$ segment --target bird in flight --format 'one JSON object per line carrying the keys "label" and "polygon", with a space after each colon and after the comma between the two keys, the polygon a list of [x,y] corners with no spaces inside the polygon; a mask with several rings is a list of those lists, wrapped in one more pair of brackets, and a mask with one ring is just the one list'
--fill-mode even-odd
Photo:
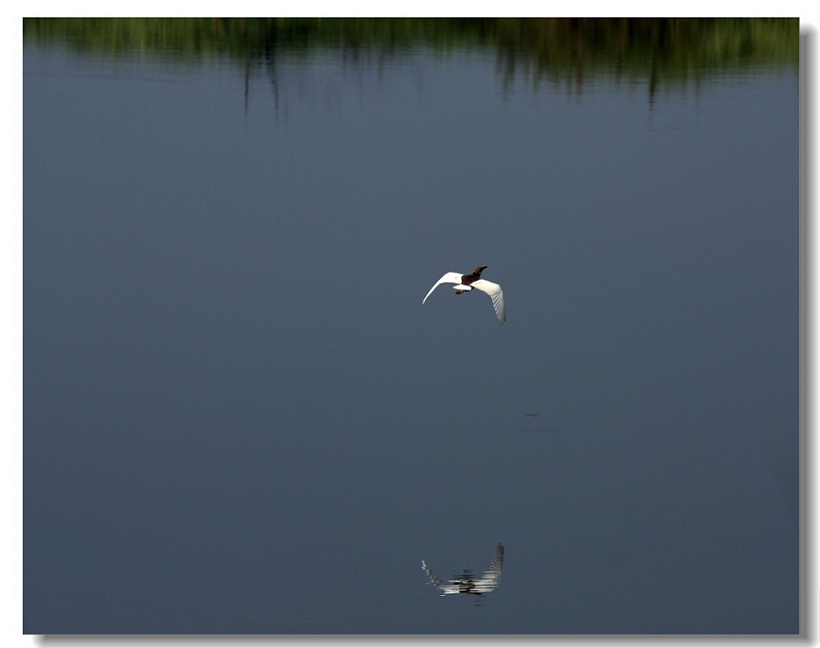
{"label": "bird in flight", "polygon": [[475,288],[487,294],[491,297],[493,306],[499,321],[503,324],[506,318],[502,288],[498,284],[479,278],[482,272],[488,266],[478,266],[471,274],[461,274],[453,272],[445,273],[433,286],[422,301],[423,305],[432,292],[442,283],[449,283],[456,284],[454,287],[456,294],[467,292]]}

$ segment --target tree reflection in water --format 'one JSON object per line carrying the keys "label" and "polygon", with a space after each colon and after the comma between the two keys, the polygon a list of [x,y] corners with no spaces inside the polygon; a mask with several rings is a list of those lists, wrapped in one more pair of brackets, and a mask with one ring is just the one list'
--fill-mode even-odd
{"label": "tree reflection in water", "polygon": [[429,584],[442,591],[441,596],[452,594],[470,594],[476,596],[476,605],[480,605],[480,595],[493,591],[498,586],[502,570],[504,554],[504,547],[499,543],[496,548],[494,557],[489,568],[481,578],[474,578],[470,569],[465,569],[462,574],[457,575],[446,583],[440,580],[429,568],[423,559],[422,568],[430,579]]}

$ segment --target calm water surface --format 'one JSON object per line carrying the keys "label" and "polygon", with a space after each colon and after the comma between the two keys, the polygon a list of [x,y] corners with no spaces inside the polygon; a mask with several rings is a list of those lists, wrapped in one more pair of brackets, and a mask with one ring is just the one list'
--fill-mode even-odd
{"label": "calm water surface", "polygon": [[[323,51],[283,60],[273,73],[222,62],[173,66],[144,57],[104,58],[27,45],[24,55],[24,309],[25,633],[793,633],[798,631],[798,86],[796,69],[717,75],[650,93],[647,83],[600,76],[579,86],[521,74],[505,82],[493,55],[478,49],[441,55],[421,48],[385,59]],[[468,272],[478,265],[505,290],[507,322],[500,326],[486,295],[439,288],[422,307],[425,292],[445,271]],[[468,569],[477,580],[494,565],[496,582],[481,594],[442,596],[421,561],[445,585]]]}

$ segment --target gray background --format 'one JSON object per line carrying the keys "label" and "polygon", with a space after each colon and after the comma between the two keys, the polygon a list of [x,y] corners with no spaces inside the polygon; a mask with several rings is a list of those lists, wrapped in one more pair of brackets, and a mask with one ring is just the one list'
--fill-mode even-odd
{"label": "gray background", "polygon": [[[24,59],[24,632],[477,633],[789,633],[798,631],[798,84],[793,71],[724,76],[664,92],[649,104],[646,86],[593,79],[579,92],[523,79],[505,91],[490,57],[470,54],[442,58],[420,52],[383,63],[344,64],[331,52],[283,65],[275,93],[264,78],[253,78],[245,105],[243,77],[228,65],[179,69],[155,63],[98,61],[26,47]],[[487,569],[498,541],[507,549],[500,586],[475,607],[470,597],[438,597],[420,567],[422,557],[439,576]],[[454,295],[445,285],[421,305],[426,290],[446,271],[468,272],[477,265],[504,288],[509,319],[501,327],[485,294]]]}

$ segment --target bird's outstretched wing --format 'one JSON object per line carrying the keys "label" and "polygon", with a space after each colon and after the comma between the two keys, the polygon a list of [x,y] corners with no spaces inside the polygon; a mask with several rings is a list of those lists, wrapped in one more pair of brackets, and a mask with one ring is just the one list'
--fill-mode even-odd
{"label": "bird's outstretched wing", "polygon": [[429,584],[437,588],[441,589],[441,581],[429,568],[426,564],[423,558],[421,561],[423,569],[427,575],[429,579]]}
{"label": "bird's outstretched wing", "polygon": [[477,588],[484,592],[492,591],[499,583],[503,565],[504,551],[504,547],[499,543],[496,548],[495,554],[489,570],[485,572],[482,578],[476,581]]}
{"label": "bird's outstretched wing", "polygon": [[[478,289],[490,296],[497,316],[500,322],[504,323],[506,317],[503,293],[500,286],[497,284],[483,279],[479,279],[469,284],[474,288]],[[443,278],[440,282],[444,280]]]}
{"label": "bird's outstretched wing", "polygon": [[457,284],[461,283],[463,275],[458,273],[452,272],[448,272],[443,275],[433,286],[424,298],[422,303],[424,304],[426,300],[430,295],[440,284],[445,283],[452,283]]}

